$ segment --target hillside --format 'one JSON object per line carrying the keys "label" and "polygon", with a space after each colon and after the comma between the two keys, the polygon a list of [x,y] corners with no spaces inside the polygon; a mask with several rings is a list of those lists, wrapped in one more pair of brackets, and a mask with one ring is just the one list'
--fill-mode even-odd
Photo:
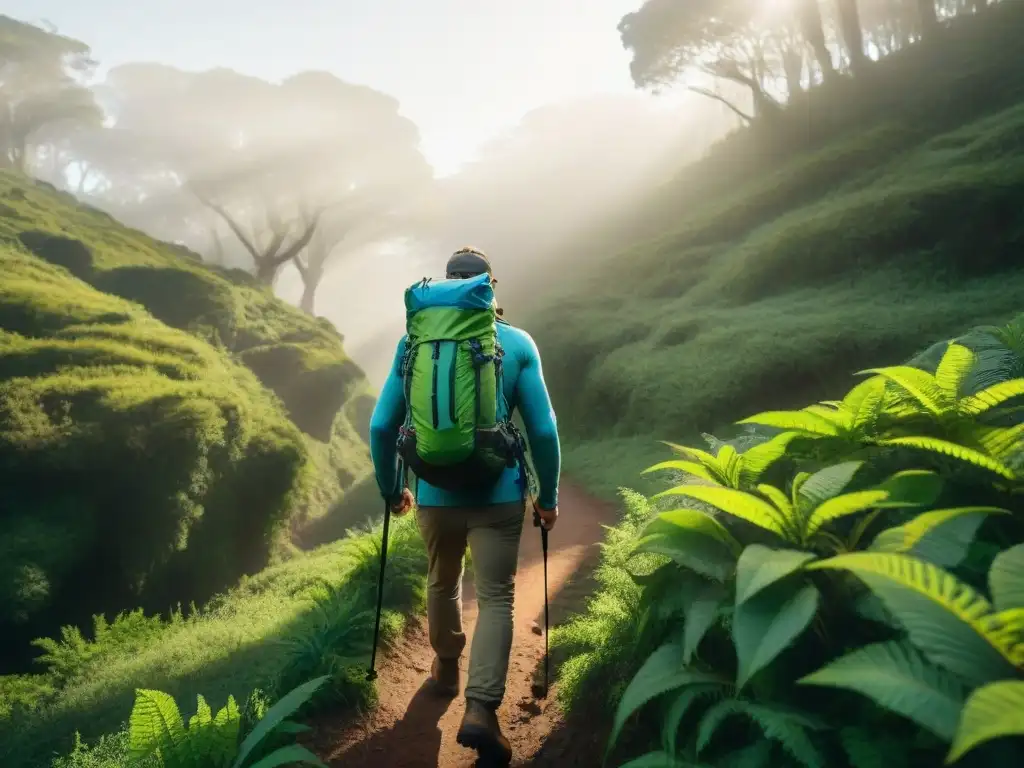
{"label": "hillside", "polygon": [[1004,322],[1020,310],[1024,286],[1024,74],[1015,63],[1016,42],[1024,31],[1024,8],[1007,2],[979,16],[956,20],[932,45],[914,46],[880,62],[865,87],[851,82],[811,94],[809,103],[769,130],[760,126],[732,135],[650,198],[581,240],[572,280],[553,280],[521,306],[524,324],[537,339],[569,449],[566,466],[609,493],[661,454],[656,439],[687,440],[730,423],[737,413],[798,406],[842,390],[851,373],[882,361],[897,362],[939,339],[976,324]]}
{"label": "hillside", "polygon": [[345,355],[342,337],[330,326],[283,304],[240,272],[210,270],[193,254],[120,226],[107,215],[76,203],[73,197],[7,173],[0,174],[0,442],[0,480],[6,492],[0,514],[5,532],[0,549],[0,651],[6,672],[25,670],[32,637],[53,636],[64,624],[90,625],[92,614],[139,608],[164,613],[177,604],[200,604],[247,573],[256,572],[291,549],[288,534],[318,516],[368,469],[368,452],[360,435],[372,404],[361,369]]}

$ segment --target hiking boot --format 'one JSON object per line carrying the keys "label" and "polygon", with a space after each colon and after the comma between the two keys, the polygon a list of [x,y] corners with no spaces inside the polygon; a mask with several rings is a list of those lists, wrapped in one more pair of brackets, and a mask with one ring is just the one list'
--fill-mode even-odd
{"label": "hiking boot", "polygon": [[465,714],[457,735],[457,743],[467,748],[476,750],[479,755],[478,765],[493,766],[497,768],[504,768],[510,764],[512,757],[511,745],[501,731],[494,708],[473,699],[467,699]]}
{"label": "hiking boot", "polygon": [[431,688],[438,694],[447,697],[455,697],[459,692],[460,680],[459,659],[442,659],[436,656],[432,665],[430,679]]}

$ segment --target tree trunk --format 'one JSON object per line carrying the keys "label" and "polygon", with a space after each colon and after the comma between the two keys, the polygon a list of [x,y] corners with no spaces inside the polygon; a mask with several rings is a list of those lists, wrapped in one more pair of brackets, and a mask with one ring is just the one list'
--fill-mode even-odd
{"label": "tree trunk", "polygon": [[975,13],[979,13],[986,9],[989,3],[989,0],[971,0],[971,5]]}
{"label": "tree trunk", "polygon": [[932,33],[939,23],[934,0],[917,0],[918,12],[922,38],[926,39],[930,38]]}
{"label": "tree trunk", "polygon": [[857,0],[837,0],[840,30],[849,56],[851,71],[856,75],[863,71],[868,61],[864,51],[864,44],[863,31],[861,25]]}
{"label": "tree trunk", "polygon": [[267,286],[272,286],[275,280],[281,264],[272,257],[262,256],[256,263],[256,276],[259,281]]}
{"label": "tree trunk", "polygon": [[316,275],[310,274],[304,275],[304,284],[302,296],[299,304],[300,309],[311,316],[315,316],[315,296],[320,280]]}
{"label": "tree trunk", "polygon": [[818,0],[800,0],[799,19],[801,34],[811,49],[822,73],[823,82],[828,82],[836,73],[831,54],[826,45],[824,33],[824,25]]}
{"label": "tree trunk", "polygon": [[790,100],[797,99],[803,92],[802,79],[804,60],[801,50],[790,48],[786,48],[782,54],[782,60],[787,87],[788,95]]}

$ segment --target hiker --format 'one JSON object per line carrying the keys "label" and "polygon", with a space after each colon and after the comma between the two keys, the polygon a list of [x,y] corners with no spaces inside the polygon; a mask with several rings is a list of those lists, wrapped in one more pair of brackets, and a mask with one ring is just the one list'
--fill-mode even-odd
{"label": "hiker", "polygon": [[[470,654],[465,715],[456,738],[459,744],[478,751],[482,759],[506,766],[511,760],[511,747],[501,730],[495,713],[504,696],[513,634],[513,596],[519,546],[527,505],[546,531],[557,523],[560,450],[555,417],[543,377],[539,353],[530,335],[502,320],[494,305],[492,269],[486,254],[466,247],[449,257],[444,281],[423,280],[406,291],[407,333],[398,344],[392,368],[375,407],[370,426],[370,446],[378,484],[394,515],[402,515],[416,505],[417,521],[429,555],[427,613],[430,642],[435,653],[429,683],[439,695],[458,696],[460,684],[459,660],[466,644],[462,621],[461,585],[467,544],[471,553],[479,614]],[[532,495],[524,441],[510,419],[517,408],[529,439],[539,493]],[[400,460],[415,476],[415,495],[396,474]]]}

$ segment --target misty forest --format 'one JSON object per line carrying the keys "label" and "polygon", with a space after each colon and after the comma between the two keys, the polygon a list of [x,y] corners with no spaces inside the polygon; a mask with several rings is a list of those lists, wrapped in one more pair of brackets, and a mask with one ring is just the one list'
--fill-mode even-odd
{"label": "misty forest", "polygon": [[[450,253],[470,244],[490,255],[503,317],[537,341],[562,443],[561,515],[544,571],[552,617],[546,632],[537,531],[525,526],[517,579],[513,661],[499,717],[519,766],[610,768],[1018,767],[1024,741],[1024,14],[1015,0],[638,0],[615,29],[636,92],[582,97],[535,108],[452,173],[439,174],[423,150],[421,131],[395,96],[322,69],[270,81],[225,67],[194,71],[148,60],[104,66],[89,45],[50,24],[0,16],[0,764],[5,768],[269,768],[284,765],[471,767],[475,756],[453,742],[458,716],[417,693],[432,664],[424,621],[427,557],[414,515],[385,519],[367,442],[371,415],[405,323],[404,289],[425,277],[440,279]],[[378,679],[368,680],[384,529],[388,532]],[[535,695],[549,652],[551,694]],[[475,621],[475,597],[466,589],[467,622]]]}

